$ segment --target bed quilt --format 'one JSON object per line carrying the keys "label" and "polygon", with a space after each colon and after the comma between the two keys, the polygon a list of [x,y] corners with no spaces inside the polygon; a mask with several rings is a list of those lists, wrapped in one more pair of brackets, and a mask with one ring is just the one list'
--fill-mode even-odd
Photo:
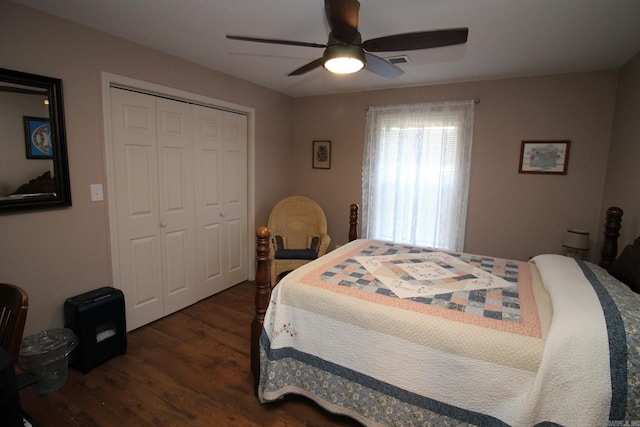
{"label": "bed quilt", "polygon": [[[573,425],[604,425],[609,421],[636,416],[626,401],[639,398],[628,390],[634,376],[634,361],[624,373],[612,374],[611,367],[629,352],[625,330],[637,331],[638,320],[621,315],[601,273],[565,257],[544,256],[527,263],[459,253],[449,253],[363,239],[350,244],[288,275],[273,291],[261,340],[261,376],[258,395],[263,402],[276,400],[288,393],[304,394],[331,411],[346,414],[367,425],[531,425],[544,424]],[[618,318],[618,325],[608,326],[600,300],[608,298],[607,317]],[[584,372],[594,372],[585,381]]]}

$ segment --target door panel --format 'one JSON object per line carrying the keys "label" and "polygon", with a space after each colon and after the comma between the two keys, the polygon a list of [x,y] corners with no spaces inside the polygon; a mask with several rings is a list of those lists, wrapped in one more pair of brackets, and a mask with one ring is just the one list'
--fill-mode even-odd
{"label": "door panel", "polygon": [[248,251],[247,242],[248,237],[247,222],[247,118],[243,115],[224,111],[224,164],[225,170],[224,177],[225,217],[227,234],[225,251],[228,255],[225,272],[229,286],[239,283],[248,277],[248,260],[246,255]]}
{"label": "door panel", "polygon": [[182,212],[187,209],[185,197],[189,197],[185,193],[187,190],[187,184],[185,181],[185,162],[183,149],[167,148],[162,148],[161,152],[161,156],[163,163],[160,170],[164,172],[164,184],[162,188],[164,199],[164,212]]}
{"label": "door panel", "polygon": [[223,149],[223,134],[222,111],[201,106],[193,106],[194,124],[194,144],[197,161],[195,169],[196,203],[196,248],[198,295],[198,299],[203,299],[221,290],[226,288],[224,272],[221,268],[226,257],[222,244],[224,232],[224,217],[222,193]]}
{"label": "door panel", "polygon": [[228,263],[227,270],[230,272],[235,272],[245,267],[245,263],[243,261],[243,246],[241,241],[234,237],[242,234],[243,224],[239,220],[227,221],[227,227],[229,231],[228,235],[230,236],[227,243],[228,259]]}
{"label": "door panel", "polygon": [[197,301],[197,290],[195,276],[195,219],[193,161],[193,143],[192,118],[190,105],[182,102],[156,97],[157,124],[157,141],[159,154],[158,171],[160,194],[160,228],[162,247],[162,258],[163,286],[165,315],[181,309]]}
{"label": "door panel", "polygon": [[220,233],[220,226],[216,224],[205,227],[204,240],[205,244],[204,255],[204,281],[212,281],[216,278],[221,276],[222,273],[221,268],[221,254],[219,242],[221,242]]}
{"label": "door panel", "polygon": [[167,293],[166,295],[171,297],[181,292],[188,292],[190,284],[185,282],[185,277],[187,276],[186,267],[188,263],[186,254],[189,252],[187,233],[182,230],[174,232],[166,233],[164,237],[164,248],[166,252],[166,263],[164,266],[166,270]]}
{"label": "door panel", "polygon": [[156,153],[154,147],[144,146],[125,146],[126,172],[126,186],[128,193],[127,207],[129,217],[143,217],[157,214],[154,195],[155,191],[155,183],[152,183],[150,178],[154,175],[153,169],[155,169],[156,157]]}
{"label": "door panel", "polygon": [[158,225],[160,220],[158,208],[156,124],[155,101],[153,97],[119,89],[111,88],[111,129],[113,142],[113,153],[115,197],[114,203],[117,219],[118,277],[114,278],[125,295],[128,328],[133,329],[164,316],[162,281],[160,276],[161,266],[161,239]]}
{"label": "door panel", "polygon": [[133,289],[135,290],[133,301],[136,309],[140,309],[144,306],[158,303],[162,303],[155,289],[154,283],[159,281],[156,265],[157,254],[155,252],[157,245],[154,236],[146,236],[144,237],[136,238],[129,241],[130,245],[131,265],[136,266],[133,270]]}
{"label": "door panel", "polygon": [[203,149],[201,153],[202,159],[201,167],[202,179],[200,183],[202,191],[201,198],[202,204],[200,208],[201,219],[197,226],[204,231],[196,237],[200,239],[198,246],[202,252],[197,259],[199,260],[198,271],[199,299],[209,296],[224,288],[224,278],[222,268],[222,259],[225,255],[222,250],[221,240],[222,232],[222,201],[220,197],[220,176],[222,168],[221,150],[209,149]]}

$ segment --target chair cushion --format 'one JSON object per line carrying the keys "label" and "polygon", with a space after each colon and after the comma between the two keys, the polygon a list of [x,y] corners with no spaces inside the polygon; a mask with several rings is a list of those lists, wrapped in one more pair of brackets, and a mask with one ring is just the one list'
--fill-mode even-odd
{"label": "chair cushion", "polygon": [[313,260],[318,258],[318,252],[313,249],[279,249],[275,251],[275,259],[296,259]]}

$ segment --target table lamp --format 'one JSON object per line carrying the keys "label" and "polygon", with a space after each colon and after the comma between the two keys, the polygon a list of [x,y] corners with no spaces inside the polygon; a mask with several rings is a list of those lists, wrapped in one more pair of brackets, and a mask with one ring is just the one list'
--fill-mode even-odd
{"label": "table lamp", "polygon": [[577,259],[581,259],[583,251],[588,250],[589,246],[589,232],[585,230],[575,229],[568,229],[565,235],[562,245],[565,249],[565,255]]}

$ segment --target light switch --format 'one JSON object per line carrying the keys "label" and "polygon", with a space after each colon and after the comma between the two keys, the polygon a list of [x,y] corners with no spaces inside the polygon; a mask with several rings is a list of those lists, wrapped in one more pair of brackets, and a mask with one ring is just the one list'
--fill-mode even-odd
{"label": "light switch", "polygon": [[99,201],[103,200],[103,189],[102,184],[92,184],[90,185],[91,195],[91,200],[94,201]]}

